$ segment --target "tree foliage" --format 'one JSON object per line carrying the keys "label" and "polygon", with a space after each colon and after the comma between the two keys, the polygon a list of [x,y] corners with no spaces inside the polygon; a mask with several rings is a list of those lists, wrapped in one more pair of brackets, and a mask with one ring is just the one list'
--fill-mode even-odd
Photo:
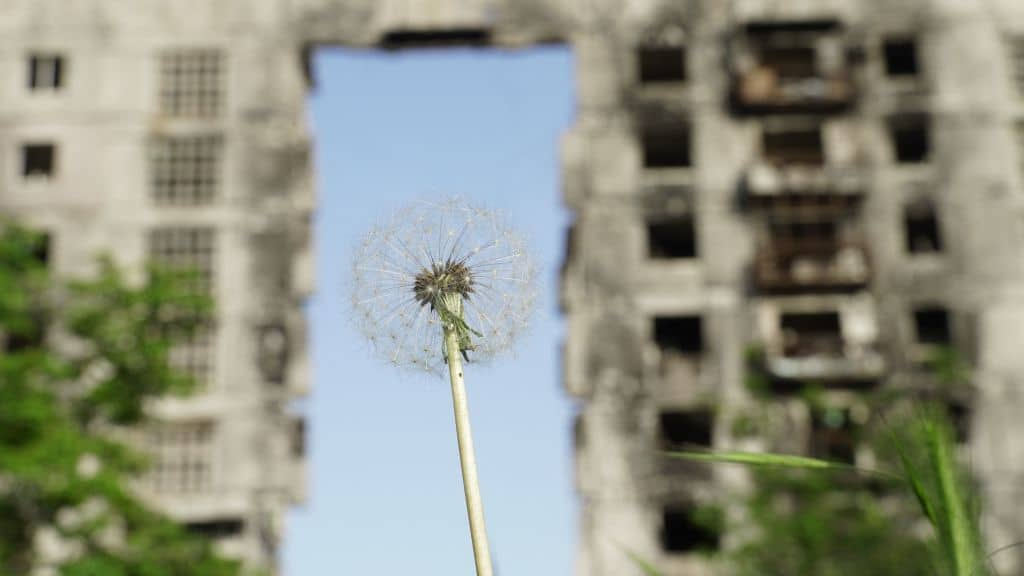
{"label": "tree foliage", "polygon": [[168,364],[169,351],[178,339],[186,337],[210,317],[212,302],[198,289],[195,276],[184,272],[151,268],[140,282],[132,282],[108,258],[97,261],[97,273],[85,280],[65,281],[52,277],[41,259],[42,237],[8,223],[0,223],[0,574],[28,574],[36,570],[68,576],[236,576],[240,571],[239,563],[218,557],[207,540],[193,535],[141,502],[130,487],[145,469],[146,459],[124,442],[125,431],[144,424],[147,404],[163,395],[187,393],[195,384]]}

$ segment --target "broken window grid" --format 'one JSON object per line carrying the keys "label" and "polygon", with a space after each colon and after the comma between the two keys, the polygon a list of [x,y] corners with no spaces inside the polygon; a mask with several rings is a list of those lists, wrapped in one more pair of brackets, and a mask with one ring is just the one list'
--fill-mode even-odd
{"label": "broken window grid", "polygon": [[192,421],[188,422],[165,422],[152,425],[149,430],[147,439],[153,463],[148,475],[149,484],[155,491],[163,493],[196,493],[209,491],[213,485],[213,470],[214,424],[209,421]]}
{"label": "broken window grid", "polygon": [[[185,227],[181,228],[163,228],[152,231],[149,240],[149,256],[152,262],[172,269],[194,271],[197,275],[197,289],[207,293],[212,293],[215,252],[214,232],[211,228]],[[181,371],[193,378],[199,386],[207,386],[213,377],[215,330],[211,324],[194,329],[193,333],[178,338],[169,353],[169,361],[172,367]]]}
{"label": "broken window grid", "polygon": [[151,153],[151,178],[152,194],[156,203],[164,205],[202,205],[214,202],[219,188],[222,140],[218,135],[203,135],[162,138],[153,141]]}
{"label": "broken window grid", "polygon": [[221,114],[224,101],[223,53],[215,49],[191,49],[167,52],[161,56],[160,75],[160,110],[168,116],[208,118]]}

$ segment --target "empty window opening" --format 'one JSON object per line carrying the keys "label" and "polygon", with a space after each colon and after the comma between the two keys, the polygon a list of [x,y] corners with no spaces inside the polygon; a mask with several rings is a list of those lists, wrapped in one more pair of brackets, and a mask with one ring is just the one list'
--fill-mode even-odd
{"label": "empty window opening", "polygon": [[661,538],[663,550],[668,553],[673,554],[713,551],[718,549],[721,536],[721,522],[719,518],[713,518],[714,514],[702,514],[694,506],[670,506],[663,509]]}
{"label": "empty window opening", "polygon": [[820,127],[810,129],[788,130],[764,130],[763,135],[763,154],[766,161],[776,165],[812,165],[819,166],[823,164],[825,159],[824,147]]}
{"label": "empty window opening", "polygon": [[668,449],[685,447],[690,446],[711,447],[713,436],[713,416],[710,410],[682,410],[662,411],[659,416],[659,428],[662,447]]}
{"label": "empty window opening", "polygon": [[647,224],[648,246],[648,254],[651,259],[697,258],[697,245],[694,218],[688,215],[676,217]]}
{"label": "empty window opening", "polygon": [[929,345],[949,345],[952,341],[950,318],[948,310],[939,306],[926,306],[915,309],[913,314],[916,338],[918,343]]}
{"label": "empty window opening", "polygon": [[690,131],[688,126],[677,126],[671,129],[664,128],[645,131],[642,137],[643,161],[644,167],[656,169],[661,168],[683,168],[691,166]]}
{"label": "empty window opening", "polygon": [[772,70],[781,79],[795,79],[811,78],[817,76],[816,51],[812,45],[803,46],[767,46],[759,49],[759,59],[761,65]]}
{"label": "empty window opening", "polygon": [[885,71],[888,76],[916,76],[919,72],[918,51],[915,39],[906,37],[884,39],[882,48],[884,57]]}
{"label": "empty window opening", "polygon": [[33,91],[55,91],[61,89],[64,83],[64,59],[62,55],[51,53],[36,53],[30,55],[28,61],[28,87]]}
{"label": "empty window opening", "polygon": [[1024,35],[1016,35],[1007,39],[1006,44],[1012,79],[1019,97],[1024,97]]}
{"label": "empty window opening", "polygon": [[910,164],[926,162],[930,154],[930,138],[927,124],[924,119],[899,119],[890,121],[889,130],[896,162],[902,164]]}
{"label": "empty window opening", "polygon": [[677,46],[644,46],[637,49],[639,76],[640,83],[663,83],[682,82],[686,80],[687,72],[685,48]]}
{"label": "empty window opening", "polygon": [[390,31],[383,35],[380,41],[381,47],[387,50],[393,50],[422,47],[477,46],[485,46],[491,43],[491,31],[485,28],[466,27],[462,28],[436,29],[422,29],[396,30]]}
{"label": "empty window opening", "polygon": [[804,250],[813,251],[837,246],[838,241],[838,228],[836,222],[829,220],[792,220],[788,221],[776,220],[769,225],[772,244],[779,249],[786,250]]}
{"label": "empty window opening", "polygon": [[201,205],[211,203],[217,196],[220,179],[221,140],[219,136],[210,135],[156,139],[151,145],[151,183],[152,197],[157,204],[168,205]]}
{"label": "empty window opening", "polygon": [[27,144],[22,147],[22,176],[26,178],[52,178],[56,172],[56,149],[54,144],[48,143],[41,143],[37,144]]}
{"label": "empty window opening", "polygon": [[855,464],[858,429],[851,419],[851,411],[847,408],[826,408],[815,412],[812,416],[809,452],[812,457],[849,464]]}
{"label": "empty window opening", "polygon": [[780,329],[782,334],[784,355],[789,356],[834,355],[842,353],[843,344],[839,312],[815,312],[813,313],[785,313],[780,316]]}
{"label": "empty window opening", "polygon": [[169,51],[160,56],[160,111],[169,116],[207,118],[219,115],[224,105],[224,58],[221,50],[200,48]]}
{"label": "empty window opening", "polygon": [[659,349],[663,352],[670,351],[686,355],[694,355],[702,353],[704,349],[704,343],[702,323],[702,318],[698,316],[677,316],[675,317],[658,317],[654,319],[654,340]]}
{"label": "empty window opening", "polygon": [[293,458],[300,459],[306,457],[307,441],[307,426],[305,418],[297,418],[291,421],[291,454]]}
{"label": "empty window opening", "polygon": [[955,441],[959,444],[965,444],[969,441],[971,421],[971,413],[970,409],[965,403],[952,401],[945,404],[946,414],[953,432]]}
{"label": "empty window opening", "polygon": [[187,531],[195,535],[211,539],[227,538],[241,535],[244,532],[245,524],[243,520],[238,518],[219,518],[217,519],[189,522],[184,525]]}
{"label": "empty window opening", "polygon": [[942,252],[942,237],[935,207],[930,202],[906,207],[904,217],[905,239],[907,252],[913,254]]}

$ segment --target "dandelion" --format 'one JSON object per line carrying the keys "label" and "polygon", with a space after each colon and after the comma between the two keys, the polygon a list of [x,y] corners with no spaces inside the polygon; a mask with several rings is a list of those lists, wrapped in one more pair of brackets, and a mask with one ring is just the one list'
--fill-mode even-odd
{"label": "dandelion", "polygon": [[451,383],[466,500],[478,576],[492,574],[477,477],[461,362],[474,363],[487,360],[509,350],[516,337],[524,331],[535,304],[535,270],[528,257],[523,239],[507,227],[498,213],[468,204],[458,198],[439,202],[420,202],[396,213],[387,225],[376,227],[366,235],[354,258],[352,303],[359,328],[370,341],[374,350],[390,363],[402,368],[438,374],[448,371]]}

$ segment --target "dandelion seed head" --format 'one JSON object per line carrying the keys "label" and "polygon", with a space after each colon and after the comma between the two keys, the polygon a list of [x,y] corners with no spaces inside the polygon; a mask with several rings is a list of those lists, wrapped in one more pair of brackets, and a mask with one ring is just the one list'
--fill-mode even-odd
{"label": "dandelion seed head", "polygon": [[498,213],[472,205],[457,197],[438,202],[418,202],[394,214],[390,220],[366,233],[353,258],[352,293],[351,297],[356,323],[378,355],[397,366],[423,372],[444,373],[442,320],[435,305],[441,295],[458,295],[462,302],[463,319],[472,332],[472,347],[468,351],[470,362],[486,361],[507,351],[527,326],[536,303],[536,273],[522,237],[510,229]]}

